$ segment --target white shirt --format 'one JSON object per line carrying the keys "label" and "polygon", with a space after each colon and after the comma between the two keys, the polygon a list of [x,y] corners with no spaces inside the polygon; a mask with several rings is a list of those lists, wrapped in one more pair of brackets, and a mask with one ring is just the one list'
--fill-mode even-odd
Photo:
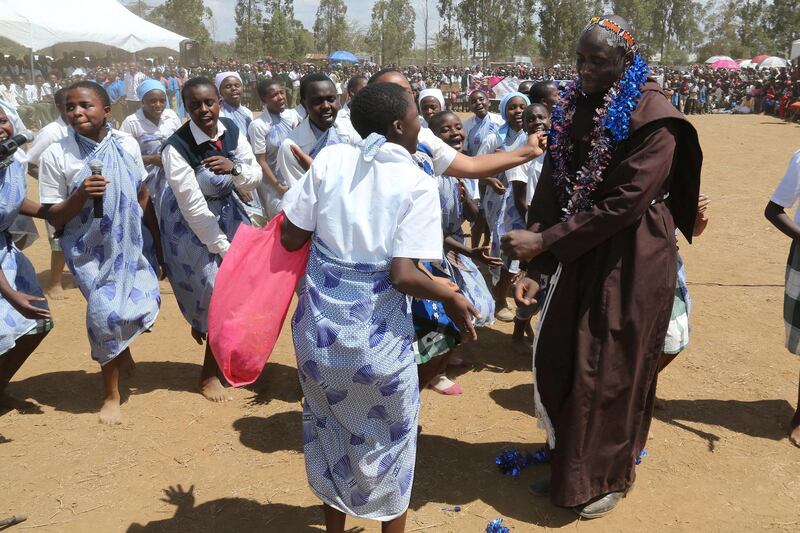
{"label": "white shirt", "polygon": [[[478,120],[475,114],[463,122],[463,129],[465,136],[465,152],[468,154],[473,154],[477,155],[477,152],[480,146],[472,146],[470,143],[470,132],[476,127]],[[489,112],[484,120],[488,119],[499,127],[505,123],[499,114]]]}
{"label": "white shirt", "polygon": [[0,85],[0,98],[12,108],[12,109],[16,109],[18,105],[17,98],[17,94],[13,87],[13,83],[9,88],[4,85]]}
{"label": "white shirt", "polygon": [[123,80],[124,79],[126,94],[125,98],[129,101],[140,101],[137,94],[137,90],[139,86],[147,77],[141,72],[136,72],[134,75],[129,72],[125,72]]}
{"label": "white shirt", "polygon": [[[305,172],[297,161],[291,150],[291,145],[297,145],[304,152],[308,154],[318,141],[312,129],[310,121],[307,117],[295,128],[283,142],[279,148],[276,161],[278,177],[290,188],[302,177]],[[338,136],[350,144],[356,144],[362,140],[353,128],[348,119],[343,119],[337,116],[333,126]]]}
{"label": "white shirt", "polygon": [[345,119],[350,120],[351,111],[350,106],[350,101],[347,101],[341,108],[338,112],[337,117],[338,118],[342,117],[341,118]]}
{"label": "white shirt", "polygon": [[544,159],[544,153],[541,156],[506,171],[505,174],[509,182],[521,182],[527,184],[527,189],[526,206],[530,205],[542,170]]}
{"label": "white shirt", "polygon": [[[260,116],[252,121],[248,129],[248,134],[254,154],[258,155],[266,153],[266,138],[273,126],[271,116],[269,112],[265,110]],[[292,129],[298,125],[297,115],[291,110],[284,110],[280,115],[282,119],[286,120],[292,123]],[[270,166],[273,167],[275,163],[274,159],[277,157],[277,154],[268,154],[268,160],[271,158]]]}
{"label": "white shirt", "polygon": [[[787,209],[792,208],[800,195],[800,149],[792,155],[787,171],[772,196],[771,201]],[[800,224],[800,210],[796,210],[794,221],[795,223]]]}
{"label": "white shirt", "polygon": [[440,260],[442,252],[441,212],[436,181],[420,170],[407,151],[399,145],[387,142],[380,149],[371,162],[364,161],[360,147],[343,144],[328,147],[319,154],[306,174],[284,197],[281,206],[287,217],[295,226],[314,233],[339,259],[350,262],[378,262],[400,257],[428,260]]}
{"label": "white shirt", "polygon": [[144,110],[141,108],[124,119],[119,129],[131,135],[137,139],[145,134],[161,134],[168,137],[178,129],[182,124],[176,113],[170,109],[165,109],[161,115],[158,126],[144,115]]}
{"label": "white shirt", "polygon": [[67,136],[68,132],[68,126],[60,116],[56,121],[51,122],[42,128],[35,137],[27,152],[27,162],[38,165],[41,157],[45,150],[52,144],[59,141]]}
{"label": "white shirt", "polygon": [[429,128],[421,128],[418,137],[418,143],[423,145],[430,150],[435,174],[442,175],[447,175],[446,171],[454,160],[458,152],[438,137]]}
{"label": "white shirt", "polygon": [[[162,162],[167,180],[183,216],[190,228],[210,252],[224,256],[230,245],[226,235],[220,228],[216,217],[210,210],[196,179],[194,170],[178,151],[169,145],[162,151]],[[238,191],[250,192],[260,183],[262,172],[244,135],[241,131],[233,154],[242,167],[242,174],[231,177]],[[219,139],[226,130],[222,122],[218,121],[216,138],[211,138],[190,121],[190,129],[197,144]]]}
{"label": "white shirt", "polygon": [[24,88],[24,99],[27,104],[31,104],[40,101],[39,91],[36,85],[26,84]]}
{"label": "white shirt", "polygon": [[[298,119],[297,122],[298,124],[307,117],[308,114],[306,109],[300,104],[294,108],[289,111],[292,112],[297,115]],[[338,119],[338,114],[337,117]]]}
{"label": "white shirt", "polygon": [[[41,156],[39,162],[39,186],[40,204],[58,204],[68,198],[70,185],[86,165],[76,141],[73,128],[69,127],[67,135],[61,140],[50,145]],[[126,133],[113,129],[109,134],[117,136],[123,149],[134,157],[138,165],[138,171],[143,181],[148,175],[142,161],[139,146],[135,139]]]}

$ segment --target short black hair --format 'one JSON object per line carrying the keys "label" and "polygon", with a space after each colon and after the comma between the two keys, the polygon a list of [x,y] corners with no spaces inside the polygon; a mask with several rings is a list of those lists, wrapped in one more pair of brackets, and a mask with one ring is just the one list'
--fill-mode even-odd
{"label": "short black hair", "polygon": [[278,86],[282,87],[282,84],[278,80],[274,79],[266,79],[258,82],[257,87],[257,93],[260,97],[264,97],[267,93],[270,87],[274,86]]}
{"label": "short black hair", "polygon": [[313,72],[302,77],[300,81],[299,92],[300,101],[302,102],[305,101],[306,94],[308,90],[309,85],[313,83],[324,82],[329,83],[335,87],[335,85],[329,77],[322,73],[318,72]]}
{"label": "short black hair", "polygon": [[[527,93],[530,91],[530,87],[532,87],[534,83],[532,80],[523,80],[518,86],[518,92]],[[527,87],[527,90],[524,89]]]}
{"label": "short black hair", "polygon": [[449,110],[445,110],[439,112],[432,116],[428,122],[429,129],[433,131],[436,135],[438,129],[441,127],[445,120],[452,116],[458,119],[459,117],[453,112]]}
{"label": "short black hair", "polygon": [[368,83],[369,84],[375,83],[377,79],[378,79],[385,74],[390,73],[398,73],[404,76],[406,75],[399,69],[394,67],[387,67],[378,71],[369,78]]}
{"label": "short black hair", "polygon": [[57,108],[63,110],[66,103],[66,98],[67,88],[61,88],[56,91],[54,95],[54,102]]}
{"label": "short black hair", "polygon": [[361,75],[355,75],[349,79],[346,89],[347,89],[348,93],[355,89],[355,88],[360,81],[368,82],[368,80],[365,76]]}
{"label": "short black hair", "polygon": [[369,84],[355,95],[351,104],[351,113],[350,117],[352,125],[362,138],[366,138],[372,133],[378,133],[385,136],[391,123],[404,117],[410,104],[406,90],[394,83],[380,82]]}
{"label": "short black hair", "polygon": [[[106,90],[99,84],[93,81],[83,80],[74,83],[67,88],[67,93],[76,89],[87,89],[93,91],[103,104],[104,107],[110,107],[111,103],[110,98]],[[66,93],[65,98],[66,100]]]}
{"label": "short black hair", "polygon": [[528,94],[529,98],[532,103],[542,103],[549,97],[551,88],[556,86],[552,81],[538,81],[531,87]]}
{"label": "short black hair", "polygon": [[189,79],[183,86],[181,90],[181,97],[185,106],[186,102],[186,96],[190,89],[197,87],[205,86],[209,86],[213,88],[214,92],[219,96],[219,91],[217,87],[214,82],[210,79],[202,76],[197,76]]}
{"label": "short black hair", "polygon": [[469,94],[469,98],[470,98],[474,95],[479,93],[484,95],[484,97],[488,98],[486,91],[480,89],[476,89]]}

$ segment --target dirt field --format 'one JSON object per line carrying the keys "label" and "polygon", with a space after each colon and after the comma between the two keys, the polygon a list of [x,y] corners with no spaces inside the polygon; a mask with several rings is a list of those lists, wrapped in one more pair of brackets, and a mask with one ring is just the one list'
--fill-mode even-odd
{"label": "dirt field", "polygon": [[[535,451],[545,439],[532,415],[531,354],[514,352],[506,325],[480,331],[480,341],[464,350],[476,365],[457,379],[467,392],[461,397],[442,397],[430,391],[423,393],[418,465],[408,524],[409,532],[482,532],[490,519],[502,516],[514,532],[560,527],[588,531],[800,531],[800,451],[784,438],[796,398],[800,362],[783,349],[782,298],[784,266],[790,241],[768,225],[761,213],[794,150],[800,147],[800,127],[757,116],[708,116],[694,119],[706,154],[702,189],[712,197],[711,224],[694,246],[681,246],[694,303],[692,346],[665,372],[658,391],[666,407],[656,413],[647,456],[639,469],[636,489],[611,516],[592,522],[575,522],[573,514],[529,495],[525,487],[547,467],[532,467],[515,479],[498,474],[493,458],[506,446]],[[261,380],[251,388],[233,391],[234,402],[212,406],[194,391],[203,349],[193,343],[167,283],[163,283],[163,307],[153,333],[141,337],[132,347],[138,370],[123,408],[125,425],[112,429],[97,424],[101,387],[99,370],[89,357],[84,322],[84,301],[77,289],[67,290],[67,299],[50,302],[56,326],[10,387],[12,394],[32,399],[42,408],[35,414],[6,413],[0,416],[0,517],[27,512],[29,520],[12,531],[166,531],[299,532],[323,530],[319,503],[307,487],[301,451],[300,393],[289,334],[284,334]],[[43,237],[27,253],[46,280],[50,249]],[[374,523],[351,519],[349,525],[379,532]]]}

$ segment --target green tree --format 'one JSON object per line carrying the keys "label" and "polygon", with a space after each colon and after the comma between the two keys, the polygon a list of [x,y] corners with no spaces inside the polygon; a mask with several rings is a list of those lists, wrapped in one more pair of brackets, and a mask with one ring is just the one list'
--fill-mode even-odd
{"label": "green tree", "polygon": [[294,49],[293,33],[294,29],[293,23],[294,15],[293,2],[289,0],[264,0],[265,12],[265,18],[262,36],[265,53],[275,58],[287,58],[293,55]]}
{"label": "green tree", "polygon": [[788,58],[792,42],[800,37],[800,9],[796,0],[773,0],[767,15],[767,24],[773,40],[771,51],[778,54],[783,53]]}
{"label": "green tree", "polygon": [[601,2],[594,0],[539,0],[540,48],[543,59],[552,64],[574,61],[575,47],[581,32],[592,16],[601,12]]}
{"label": "green tree", "polygon": [[301,22],[295,19],[293,20],[292,49],[291,58],[300,60],[308,53],[314,49],[314,34],[304,27]]}
{"label": "green tree", "polygon": [[368,34],[368,42],[373,52],[381,57],[379,62],[399,64],[402,58],[410,52],[413,47],[415,35],[414,25],[416,16],[413,8],[409,0],[377,0],[372,9],[372,22]]}
{"label": "green tree", "polygon": [[317,51],[329,54],[333,51],[341,48],[346,39],[347,33],[347,24],[346,17],[347,7],[344,0],[320,0],[313,29],[315,44]]}
{"label": "green tree", "polygon": [[203,0],[166,0],[163,4],[156,7],[149,13],[148,19],[161,26],[200,43],[202,51],[204,46],[208,45],[211,39],[206,23],[211,21],[213,17],[212,11],[204,4]]}
{"label": "green tree", "polygon": [[462,0],[456,8],[458,20],[462,29],[463,37],[466,41],[468,45],[468,54],[474,61],[478,56],[478,52],[482,38],[482,8],[480,0]]}
{"label": "green tree", "polygon": [[454,56],[454,52],[460,48],[456,25],[457,21],[457,6],[454,0],[438,0],[437,9],[441,22],[441,27],[436,37],[437,48],[440,56],[446,58],[447,62],[452,62]]}
{"label": "green tree", "polygon": [[697,48],[698,62],[714,55],[728,55],[732,57],[743,57],[749,54],[740,41],[737,32],[738,18],[736,5],[732,2],[724,2],[717,4],[713,3],[708,4],[710,9],[705,26],[709,39]]}
{"label": "green tree", "polygon": [[614,13],[624,18],[632,25],[634,37],[636,38],[638,46],[643,55],[647,57],[651,57],[660,51],[655,36],[657,32],[660,36],[661,29],[661,25],[654,14],[659,0],[615,0],[610,4]]}
{"label": "green tree", "polygon": [[262,28],[263,16],[261,0],[237,0],[234,15],[237,26],[236,28],[235,49],[238,56],[245,59],[250,62],[261,56],[263,52],[262,45]]}

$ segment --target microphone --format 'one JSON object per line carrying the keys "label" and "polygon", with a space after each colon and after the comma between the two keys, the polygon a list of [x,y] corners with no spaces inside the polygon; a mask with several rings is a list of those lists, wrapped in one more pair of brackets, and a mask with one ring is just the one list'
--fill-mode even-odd
{"label": "microphone", "polygon": [[0,159],[5,159],[13,155],[20,146],[32,141],[34,137],[32,133],[27,130],[20,131],[20,133],[0,142]]}
{"label": "microphone", "polygon": [[[103,218],[103,197],[93,198],[93,204],[94,218]],[[97,159],[93,159],[89,164],[91,175],[102,175],[103,165],[102,161]]]}

